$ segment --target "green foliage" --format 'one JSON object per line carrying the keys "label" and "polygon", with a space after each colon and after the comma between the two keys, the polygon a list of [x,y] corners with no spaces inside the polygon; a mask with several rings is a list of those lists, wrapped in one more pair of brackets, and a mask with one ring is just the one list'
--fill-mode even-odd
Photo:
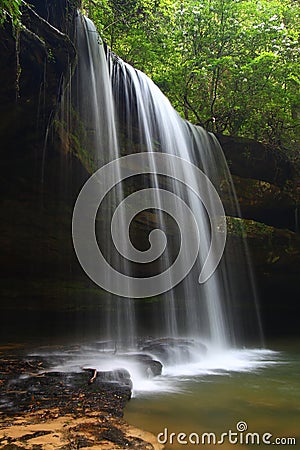
{"label": "green foliage", "polygon": [[20,9],[22,2],[23,4],[22,0],[0,0],[0,26],[2,26],[6,20],[11,20],[12,23],[16,28],[20,23],[21,12]]}
{"label": "green foliage", "polygon": [[291,149],[299,147],[300,97],[299,50],[300,34],[300,3],[293,0],[94,0],[83,0],[83,8],[95,22],[102,36],[116,53],[128,62],[147,73],[159,86],[182,116],[191,121],[200,124],[210,131],[227,133],[255,138],[276,147],[282,145]]}

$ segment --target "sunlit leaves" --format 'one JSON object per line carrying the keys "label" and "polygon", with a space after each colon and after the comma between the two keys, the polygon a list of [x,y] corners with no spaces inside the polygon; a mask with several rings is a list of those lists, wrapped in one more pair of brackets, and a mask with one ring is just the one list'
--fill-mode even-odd
{"label": "sunlit leaves", "polygon": [[1,24],[2,26],[5,21],[10,20],[14,26],[15,26],[19,25],[20,21],[21,13],[20,9],[22,2],[22,0],[0,0],[0,26]]}
{"label": "sunlit leaves", "polygon": [[300,34],[300,2],[289,0],[95,0],[84,0],[83,4],[95,21],[103,37],[121,57],[151,76],[168,97],[176,108],[184,117],[213,131],[218,131],[254,137],[275,145],[283,142],[290,146],[298,141],[300,100],[299,81]]}

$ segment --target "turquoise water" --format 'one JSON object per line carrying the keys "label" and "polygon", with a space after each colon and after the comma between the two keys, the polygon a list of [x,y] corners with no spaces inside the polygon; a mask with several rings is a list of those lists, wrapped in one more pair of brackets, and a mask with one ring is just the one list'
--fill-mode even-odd
{"label": "turquoise water", "polygon": [[[160,439],[164,444],[167,439],[166,450],[174,450],[217,447],[226,448],[247,448],[261,447],[266,447],[270,444],[292,448],[300,448],[300,355],[299,346],[292,342],[292,345],[281,346],[273,352],[241,352],[241,358],[248,362],[239,364],[225,357],[218,368],[204,363],[203,371],[198,368],[195,374],[192,373],[195,368],[186,367],[186,375],[180,370],[168,370],[158,382],[160,389],[156,391],[138,392],[126,408],[125,419],[130,423],[138,427],[152,432],[156,435],[163,432]],[[242,421],[246,423],[247,430],[231,436],[231,442],[238,438],[238,443],[230,444],[228,436],[223,437],[224,443],[215,445],[207,443],[207,438],[202,445],[202,433],[215,433],[217,442],[221,440],[221,434],[230,431],[237,432],[237,424]],[[190,436],[190,433],[198,433],[200,444],[194,443],[181,444],[177,442],[178,433],[186,433],[186,437],[182,436],[178,440],[197,442],[195,435]],[[251,442],[251,435],[246,444],[246,433],[258,433],[260,437]],[[275,441],[276,438],[296,438],[296,444],[286,439]],[[262,442],[264,433],[270,433],[264,437],[266,443]],[[175,433],[175,436],[170,438],[170,433]],[[169,388],[172,392],[165,392]]]}

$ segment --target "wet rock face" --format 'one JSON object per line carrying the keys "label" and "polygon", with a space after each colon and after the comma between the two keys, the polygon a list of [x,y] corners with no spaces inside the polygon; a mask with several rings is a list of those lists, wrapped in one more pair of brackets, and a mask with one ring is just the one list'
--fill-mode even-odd
{"label": "wet rock face", "polygon": [[[58,2],[49,0],[46,2],[30,1],[31,6],[24,5],[22,11],[22,23],[23,27],[19,30],[12,30],[9,21],[0,30],[0,115],[1,121],[0,136],[10,147],[14,147],[15,151],[20,151],[24,154],[25,148],[44,139],[46,130],[54,116],[55,111],[60,100],[62,78],[75,60],[76,54],[72,39],[72,26],[76,12],[76,2],[66,1]],[[1,146],[1,150],[5,152],[5,146]],[[60,2],[60,7],[55,4]]]}

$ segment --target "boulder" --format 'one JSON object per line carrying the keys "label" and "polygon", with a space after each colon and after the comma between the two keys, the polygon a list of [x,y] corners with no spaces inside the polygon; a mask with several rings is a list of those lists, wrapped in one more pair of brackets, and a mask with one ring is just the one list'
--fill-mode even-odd
{"label": "boulder", "polygon": [[126,360],[136,362],[138,365],[140,372],[144,377],[149,378],[150,378],[161,375],[163,366],[161,362],[156,360],[152,358],[152,356],[147,354],[141,353],[133,353],[131,354],[121,355],[122,360]]}
{"label": "boulder", "polygon": [[181,363],[190,362],[194,359],[196,354],[200,358],[205,355],[207,350],[205,345],[201,343],[186,339],[176,338],[162,338],[160,339],[155,339],[145,343],[143,347],[142,346],[142,351],[151,354],[164,364],[168,364],[170,365],[175,364],[179,361]]}
{"label": "boulder", "polygon": [[92,383],[96,386],[100,383],[116,383],[120,386],[124,386],[129,388],[132,389],[132,383],[131,379],[130,374],[127,369],[121,368],[120,369],[116,369],[109,371],[97,371],[95,379]]}

